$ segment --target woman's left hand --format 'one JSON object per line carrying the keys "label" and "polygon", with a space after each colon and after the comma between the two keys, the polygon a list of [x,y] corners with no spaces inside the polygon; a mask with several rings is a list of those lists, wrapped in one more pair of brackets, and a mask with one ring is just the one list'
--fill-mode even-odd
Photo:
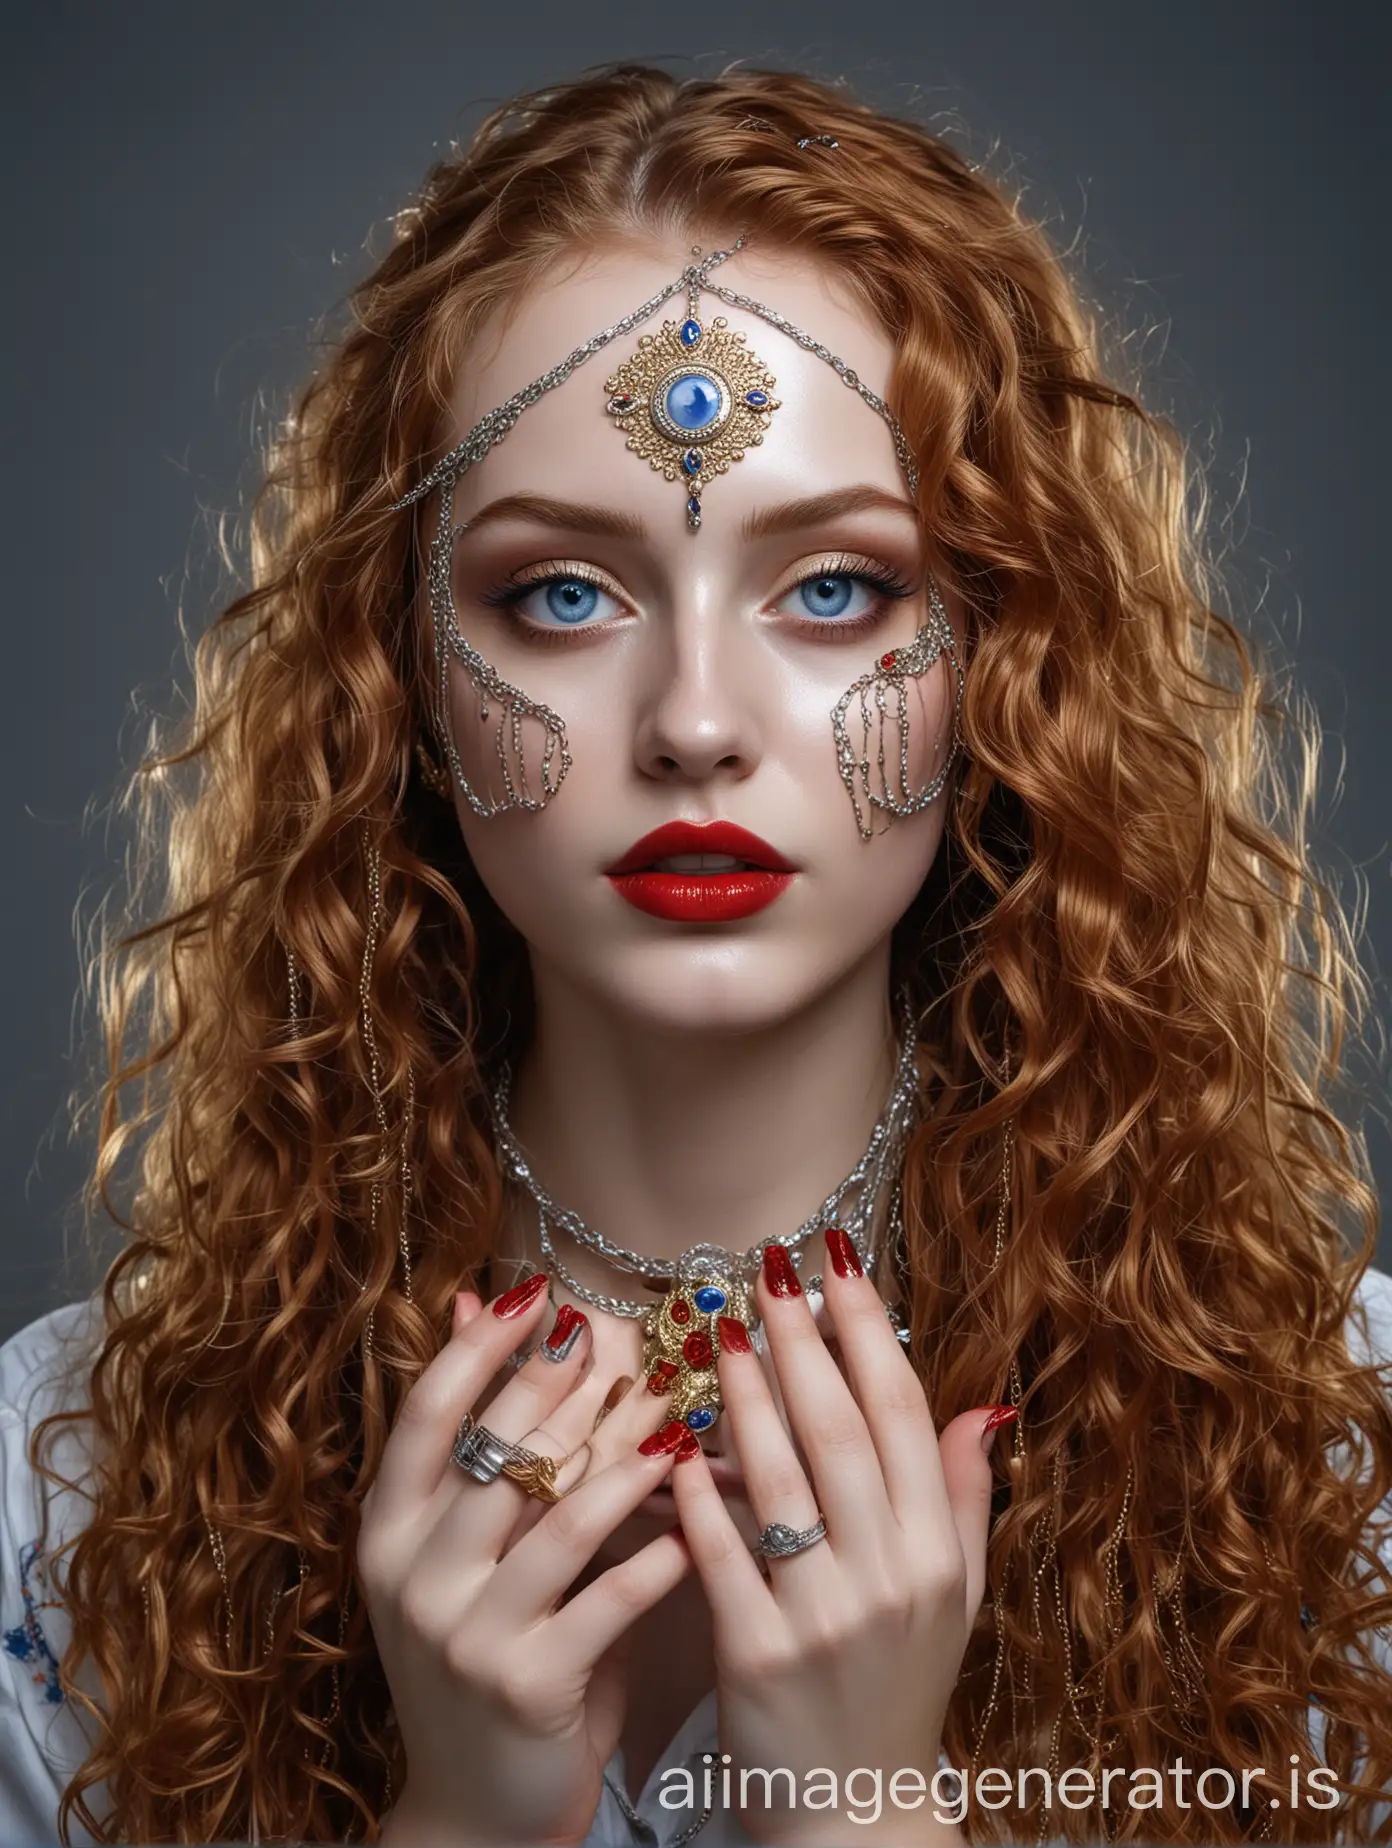
{"label": "woman's left hand", "polygon": [[[788,1848],[855,1840],[908,1844],[956,1839],[958,1830],[934,1818],[931,1793],[943,1721],[984,1586],[992,1474],[987,1454],[997,1424],[988,1406],[962,1414],[938,1437],[922,1386],[845,1234],[831,1233],[824,1295],[846,1376],[822,1340],[784,1248],[768,1246],[757,1293],[768,1348],[793,1435],[786,1429],[761,1361],[740,1339],[742,1325],[721,1318],[718,1370],[727,1419],[755,1519],[804,1531],[824,1516],[827,1536],[792,1557],[770,1559],[766,1579],[735,1524],[697,1448],[686,1445],[670,1478],[681,1524],[713,1613],[721,1752],[729,1755],[730,1797],[751,1837]],[[804,1782],[814,1802],[826,1803],[834,1775],[836,1807],[806,1807]],[[719,1802],[725,1764],[712,1766]],[[741,1771],[754,1772],[742,1803]]]}

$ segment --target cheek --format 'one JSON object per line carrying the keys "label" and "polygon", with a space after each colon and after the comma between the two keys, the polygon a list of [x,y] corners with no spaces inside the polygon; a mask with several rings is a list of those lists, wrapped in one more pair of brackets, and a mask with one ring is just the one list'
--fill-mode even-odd
{"label": "cheek", "polygon": [[463,666],[451,664],[450,705],[453,740],[468,787],[487,808],[518,805],[526,809],[545,804],[557,792],[570,767],[570,750],[563,717],[548,705],[495,676],[490,680],[475,680]]}

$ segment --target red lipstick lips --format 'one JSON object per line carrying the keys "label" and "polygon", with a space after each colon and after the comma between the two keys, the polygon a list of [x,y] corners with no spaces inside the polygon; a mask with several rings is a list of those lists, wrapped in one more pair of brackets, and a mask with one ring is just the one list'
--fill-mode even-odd
{"label": "red lipstick lips", "polygon": [[790,884],[797,870],[767,843],[746,830],[724,820],[701,824],[677,821],[662,825],[637,841],[605,874],[621,897],[640,911],[667,921],[712,924],[731,922],[752,916],[774,902]]}

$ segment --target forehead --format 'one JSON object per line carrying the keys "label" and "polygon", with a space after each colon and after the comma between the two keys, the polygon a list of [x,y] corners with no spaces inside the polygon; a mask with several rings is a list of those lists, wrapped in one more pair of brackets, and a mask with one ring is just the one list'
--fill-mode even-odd
{"label": "forehead", "polygon": [[[888,427],[826,362],[756,316],[703,293],[696,312],[708,330],[718,315],[746,339],[747,352],[772,376],[778,402],[761,442],[707,488],[707,508],[745,513],[762,501],[823,493],[865,483],[902,496],[906,490]],[[520,491],[615,503],[683,525],[680,490],[628,449],[607,408],[606,380],[638,351],[639,339],[687,316],[684,289],[633,331],[619,336],[524,412],[504,441],[459,481],[455,503],[463,517],[487,500]],[[461,358],[453,390],[447,447],[460,440],[483,415],[552,369],[572,350],[627,315],[678,275],[692,257],[687,244],[655,244],[560,260],[485,324]],[[886,332],[838,275],[797,252],[742,250],[712,272],[712,280],[768,306],[841,359],[883,398],[888,391],[894,351]]]}

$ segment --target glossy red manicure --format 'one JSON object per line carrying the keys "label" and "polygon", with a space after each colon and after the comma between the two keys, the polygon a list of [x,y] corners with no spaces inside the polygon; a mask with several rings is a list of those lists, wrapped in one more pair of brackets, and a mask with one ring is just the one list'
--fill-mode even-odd
{"label": "glossy red manicure", "polygon": [[773,1295],[782,1298],[796,1297],[803,1293],[786,1246],[778,1243],[772,1243],[765,1247],[763,1255],[763,1272],[765,1281]]}
{"label": "glossy red manicure", "polygon": [[838,1227],[831,1227],[825,1231],[825,1245],[835,1274],[842,1278],[863,1276],[863,1268],[854,1244],[846,1231]]}
{"label": "glossy red manicure", "polygon": [[505,1319],[518,1315],[529,1307],[546,1291],[548,1280],[545,1271],[538,1271],[512,1287],[497,1299],[492,1306],[494,1315]]}
{"label": "glossy red manicure", "polygon": [[637,1447],[639,1454],[646,1456],[666,1455],[675,1451],[689,1432],[682,1420],[673,1419],[656,1432],[643,1439]]}
{"label": "glossy red manicure", "polygon": [[544,1348],[553,1354],[568,1355],[587,1323],[587,1318],[582,1311],[569,1304],[562,1304],[558,1310],[554,1324],[543,1344]]}
{"label": "glossy red manicure", "polygon": [[745,1324],[737,1318],[721,1314],[717,1320],[717,1333],[720,1349],[731,1353],[746,1354],[752,1351],[749,1335]]}
{"label": "glossy red manicure", "polygon": [[992,1408],[982,1428],[981,1435],[982,1450],[989,1454],[992,1439],[996,1431],[1013,1423],[1018,1416],[1018,1408],[1012,1405],[1001,1405]]}
{"label": "glossy red manicure", "polygon": [[679,1463],[690,1460],[701,1454],[701,1446],[695,1434],[688,1431],[677,1446],[674,1456],[674,1462]]}

